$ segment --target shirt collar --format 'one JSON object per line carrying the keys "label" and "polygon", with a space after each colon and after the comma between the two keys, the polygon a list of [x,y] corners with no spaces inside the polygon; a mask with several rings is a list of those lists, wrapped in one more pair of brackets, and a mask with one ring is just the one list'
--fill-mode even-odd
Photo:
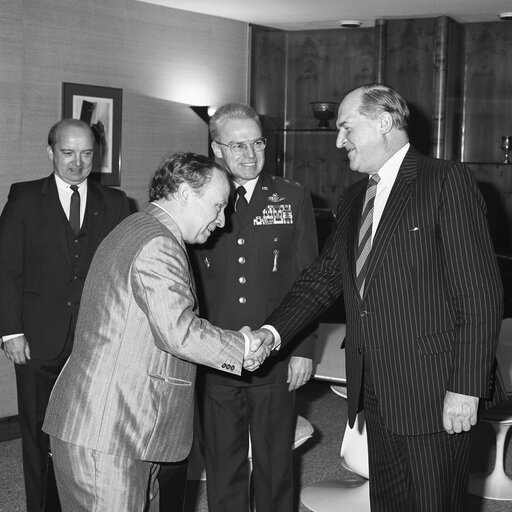
{"label": "shirt collar", "polygon": [[[259,178],[259,176],[249,181],[248,181],[243,185],[246,191],[245,197],[248,203],[250,200],[254,192],[257,183]],[[234,184],[237,189],[240,185],[235,182],[234,183]]]}
{"label": "shirt collar", "polygon": [[[54,175],[57,187],[60,191],[63,191],[67,192],[72,193],[71,189],[70,188],[71,185],[65,182],[58,174],[54,172]],[[78,184],[78,190],[81,196],[83,197],[83,196],[87,191],[87,179],[85,179],[85,180]]]}
{"label": "shirt collar", "polygon": [[385,162],[378,172],[379,177],[385,182],[390,183],[394,183],[403,160],[410,147],[410,143],[408,142]]}

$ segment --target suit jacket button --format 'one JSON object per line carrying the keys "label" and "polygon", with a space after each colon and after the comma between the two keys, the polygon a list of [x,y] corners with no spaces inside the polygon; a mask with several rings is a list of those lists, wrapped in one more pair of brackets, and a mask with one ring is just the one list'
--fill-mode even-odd
{"label": "suit jacket button", "polygon": [[238,245],[244,245],[245,243],[245,239],[243,238],[239,238],[237,241]]}
{"label": "suit jacket button", "polygon": [[239,283],[241,284],[245,284],[246,282],[246,278],[242,276],[240,277],[239,278]]}
{"label": "suit jacket button", "polygon": [[247,299],[244,297],[240,297],[239,299],[239,303],[244,304],[246,303]]}
{"label": "suit jacket button", "polygon": [[245,262],[246,261],[244,257],[240,257],[239,256],[238,261],[240,264],[244,264]]}
{"label": "suit jacket button", "polygon": [[222,365],[222,368],[226,368],[226,364],[224,362]]}

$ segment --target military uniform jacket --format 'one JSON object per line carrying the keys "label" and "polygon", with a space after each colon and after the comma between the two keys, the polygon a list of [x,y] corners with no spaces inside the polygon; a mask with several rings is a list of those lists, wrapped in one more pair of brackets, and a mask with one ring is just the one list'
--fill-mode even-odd
{"label": "military uniform jacket", "polygon": [[[214,232],[206,244],[193,247],[192,257],[199,294],[201,314],[215,325],[229,329],[238,329],[246,325],[252,328],[259,328],[269,313],[278,306],[300,272],[313,261],[317,253],[316,227],[310,192],[297,183],[262,172],[256,185],[243,224],[239,225],[231,200],[226,210],[226,227]],[[243,371],[241,378],[235,378],[207,368],[205,377],[207,381],[240,385],[285,382],[287,377],[287,364],[291,353],[298,356],[313,358],[312,338],[305,339],[304,330],[290,345],[266,361],[258,371],[252,373]]]}

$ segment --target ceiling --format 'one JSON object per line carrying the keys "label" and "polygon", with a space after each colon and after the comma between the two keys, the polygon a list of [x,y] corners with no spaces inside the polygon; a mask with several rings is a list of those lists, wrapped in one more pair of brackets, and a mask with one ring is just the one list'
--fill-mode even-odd
{"label": "ceiling", "polygon": [[156,4],[177,9],[237,20],[253,24],[288,30],[306,30],[339,28],[339,20],[361,20],[363,27],[373,26],[376,19],[408,18],[449,16],[461,23],[499,21],[498,13],[512,12],[512,0],[303,0],[136,0],[142,2]]}

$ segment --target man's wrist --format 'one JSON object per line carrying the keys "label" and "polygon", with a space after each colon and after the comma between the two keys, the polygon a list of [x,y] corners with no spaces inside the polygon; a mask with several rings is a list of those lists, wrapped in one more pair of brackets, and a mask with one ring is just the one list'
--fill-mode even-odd
{"label": "man's wrist", "polygon": [[274,342],[272,347],[271,350],[273,350],[277,351],[280,349],[281,345],[281,338],[279,334],[275,328],[271,325],[266,324],[261,327],[262,329],[266,329],[271,332],[274,338]]}

